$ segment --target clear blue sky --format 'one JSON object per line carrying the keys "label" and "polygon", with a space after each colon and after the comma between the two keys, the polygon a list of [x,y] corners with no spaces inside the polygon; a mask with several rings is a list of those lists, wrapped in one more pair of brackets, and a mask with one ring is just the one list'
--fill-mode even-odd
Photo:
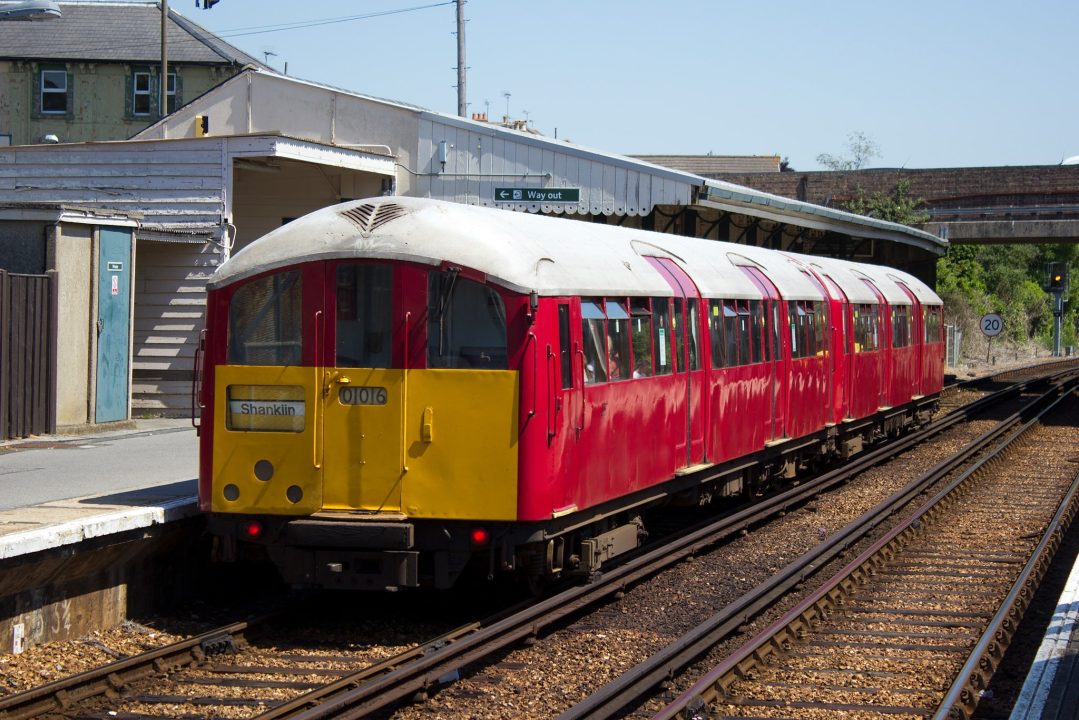
{"label": "clear blue sky", "polygon": [[[1079,3],[1074,0],[978,0],[832,1],[634,0],[468,0],[465,9],[470,112],[488,109],[493,118],[508,114],[529,119],[540,132],[606,151],[633,154],[657,153],[782,155],[798,170],[818,169],[818,154],[848,155],[847,135],[860,130],[881,148],[871,167],[927,167],[1052,164],[1079,153]],[[221,0],[211,10],[195,9],[195,0],[170,0],[171,7],[253,55],[294,76],[452,114],[457,113],[455,5],[434,0]],[[326,24],[267,32],[271,26],[321,20]]]}

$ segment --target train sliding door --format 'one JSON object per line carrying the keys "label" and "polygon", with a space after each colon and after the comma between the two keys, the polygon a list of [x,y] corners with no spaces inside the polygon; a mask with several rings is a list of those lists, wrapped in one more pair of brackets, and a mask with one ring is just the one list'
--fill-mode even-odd
{"label": "train sliding door", "polygon": [[769,443],[781,440],[787,436],[785,417],[788,403],[790,368],[790,360],[781,343],[786,334],[780,332],[781,322],[783,316],[781,299],[777,288],[759,268],[751,266],[740,267],[762,293],[767,303],[766,320],[767,332],[766,343],[770,369],[771,405],[771,429]]}
{"label": "train sliding door", "polygon": [[675,450],[679,451],[684,446],[686,467],[704,462],[705,432],[707,425],[705,392],[706,388],[706,373],[702,366],[700,340],[701,335],[700,296],[695,282],[670,258],[646,257],[647,261],[657,269],[674,291],[674,312],[673,317],[674,333],[675,372],[683,381],[684,396],[678,400],[683,404],[686,421],[685,442],[676,441]]}

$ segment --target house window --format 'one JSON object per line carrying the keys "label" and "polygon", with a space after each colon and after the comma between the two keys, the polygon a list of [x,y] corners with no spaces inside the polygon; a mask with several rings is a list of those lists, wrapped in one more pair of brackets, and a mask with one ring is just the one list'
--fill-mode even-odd
{"label": "house window", "polygon": [[66,70],[42,70],[40,74],[40,93],[41,103],[40,107],[43,114],[66,114],[68,106],[68,76]]}
{"label": "house window", "polygon": [[138,116],[147,116],[151,114],[152,97],[151,80],[151,74],[146,71],[138,71],[133,74],[133,115]]}
{"label": "house window", "polygon": [[[149,69],[135,70],[131,76],[131,114],[135,117],[145,117],[157,114],[158,109],[159,85],[159,75],[154,74]],[[167,114],[172,112],[177,108],[178,85],[177,74],[169,72],[167,86]]]}

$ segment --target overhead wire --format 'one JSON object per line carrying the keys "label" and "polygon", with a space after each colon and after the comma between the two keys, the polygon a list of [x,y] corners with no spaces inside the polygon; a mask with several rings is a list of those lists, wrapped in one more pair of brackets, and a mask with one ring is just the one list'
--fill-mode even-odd
{"label": "overhead wire", "polygon": [[[454,4],[455,0],[443,0],[442,2],[363,14],[310,20],[270,25],[243,27],[220,31],[212,31],[204,27],[190,17],[183,15],[183,19],[192,23],[209,35],[211,39],[221,39],[296,30],[335,24],[339,24],[431,9]],[[169,33],[169,46],[175,49],[186,49],[185,46],[206,47],[206,42],[197,35],[193,35],[174,21],[175,29],[184,34],[177,37],[173,37],[175,30]],[[85,52],[98,52],[130,50],[133,42],[129,41],[121,43],[113,41],[97,44],[80,44],[79,50]],[[160,37],[156,34],[146,42],[158,43]],[[12,48],[8,48],[8,55],[19,52]],[[83,5],[92,5],[95,3],[86,3]],[[157,7],[152,7],[157,12]]]}

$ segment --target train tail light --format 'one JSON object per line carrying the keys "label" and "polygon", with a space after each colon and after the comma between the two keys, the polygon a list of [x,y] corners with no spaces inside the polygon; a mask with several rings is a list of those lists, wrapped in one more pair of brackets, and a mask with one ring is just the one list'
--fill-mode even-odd
{"label": "train tail light", "polygon": [[248,539],[256,539],[262,536],[263,532],[263,527],[262,523],[256,520],[252,520],[245,523],[243,527],[243,535]]}
{"label": "train tail light", "polygon": [[490,536],[487,530],[481,527],[476,527],[471,530],[470,537],[471,542],[474,547],[480,547],[485,545],[490,541]]}

